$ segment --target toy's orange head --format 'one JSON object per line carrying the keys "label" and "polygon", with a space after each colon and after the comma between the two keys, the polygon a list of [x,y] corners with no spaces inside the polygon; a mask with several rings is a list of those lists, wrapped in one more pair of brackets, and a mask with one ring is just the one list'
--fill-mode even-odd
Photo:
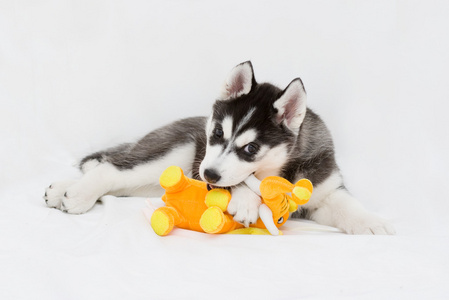
{"label": "toy's orange head", "polygon": [[280,227],[287,221],[290,212],[296,211],[298,206],[304,204],[309,200],[313,190],[313,186],[309,180],[305,179],[300,180],[294,185],[287,180],[283,178],[275,176],[271,176],[264,179],[261,183],[260,187],[261,195],[265,204],[269,207],[273,215],[273,221],[276,227]]}
{"label": "toy's orange head", "polygon": [[272,212],[272,216],[274,224],[278,227],[282,226],[287,220],[289,217],[289,200],[286,194],[279,194],[279,195],[272,199],[265,199],[264,197],[264,203],[269,207]]}

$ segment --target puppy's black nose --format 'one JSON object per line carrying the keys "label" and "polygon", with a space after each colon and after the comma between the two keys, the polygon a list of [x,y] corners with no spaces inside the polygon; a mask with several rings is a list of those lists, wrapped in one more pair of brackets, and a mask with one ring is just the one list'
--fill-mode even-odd
{"label": "puppy's black nose", "polygon": [[215,183],[219,181],[221,177],[215,170],[211,169],[206,169],[204,172],[204,178],[210,183]]}

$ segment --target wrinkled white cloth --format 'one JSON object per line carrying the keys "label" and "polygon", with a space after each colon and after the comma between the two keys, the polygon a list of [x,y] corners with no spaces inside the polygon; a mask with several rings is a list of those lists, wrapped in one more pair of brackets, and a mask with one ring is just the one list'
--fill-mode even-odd
{"label": "wrinkled white cloth", "polygon": [[[284,236],[210,235],[175,228],[169,236],[158,237],[142,213],[146,198],[118,198],[106,195],[88,214],[70,215],[46,207],[44,201],[36,195],[43,192],[41,188],[31,184],[19,191],[4,190],[1,195],[0,224],[0,267],[1,297],[7,299],[221,299],[238,297],[252,299],[337,298],[353,297],[358,299],[388,298],[392,299],[423,298],[436,299],[447,295],[448,236],[427,236],[401,233],[401,227],[397,236],[353,236],[342,234],[336,229],[306,221],[289,220],[282,229]],[[158,198],[150,198],[156,207],[164,203]]]}

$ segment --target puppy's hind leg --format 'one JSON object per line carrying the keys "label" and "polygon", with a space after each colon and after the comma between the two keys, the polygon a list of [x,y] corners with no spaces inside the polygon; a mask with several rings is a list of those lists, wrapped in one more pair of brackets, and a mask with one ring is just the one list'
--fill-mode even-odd
{"label": "puppy's hind leg", "polygon": [[[108,161],[104,161],[99,163],[87,171],[79,181],[68,187],[63,197],[60,209],[68,213],[77,214],[83,213],[91,209],[97,200],[102,196],[107,194],[121,196],[151,196],[143,194],[157,188],[160,174],[168,167],[172,165],[179,165],[188,175],[192,170],[192,164],[195,153],[195,145],[192,143],[188,143],[174,148],[157,159],[153,159],[147,162],[142,161],[132,167],[125,169],[121,169]],[[124,159],[128,158],[125,155]]]}
{"label": "puppy's hind leg", "polygon": [[44,199],[48,207],[60,209],[61,208],[61,204],[64,194],[69,187],[77,182],[77,180],[67,180],[65,181],[61,181],[52,183],[52,184],[45,189]]}
{"label": "puppy's hind leg", "polygon": [[154,187],[158,186],[160,174],[169,166],[176,165],[182,168],[186,174],[197,176],[198,172],[198,163],[202,158],[206,139],[204,130],[206,119],[202,117],[184,119],[153,131],[135,143],[124,144],[89,155],[81,161],[80,168],[85,175],[78,181],[62,185],[57,190],[55,200],[49,204],[47,188],[47,194],[44,198],[49,206],[58,208],[68,213],[79,214],[88,211],[100,197],[107,194],[119,196],[152,196],[148,193],[154,191]]}
{"label": "puppy's hind leg", "polygon": [[91,209],[98,199],[102,196],[107,194],[116,186],[120,179],[120,171],[109,163],[102,163],[97,166],[85,174],[80,180],[69,186],[67,188],[64,194],[59,208],[63,211],[73,214],[79,214],[84,213]]}

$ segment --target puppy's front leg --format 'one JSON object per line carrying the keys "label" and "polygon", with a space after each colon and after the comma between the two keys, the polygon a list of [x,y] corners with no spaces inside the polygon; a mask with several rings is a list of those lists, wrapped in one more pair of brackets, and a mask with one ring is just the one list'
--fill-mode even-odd
{"label": "puppy's front leg", "polygon": [[232,190],[232,197],[228,206],[227,210],[234,218],[234,220],[245,225],[247,227],[252,224],[256,223],[259,216],[258,209],[261,203],[260,197],[256,194],[244,184],[241,184]]}
{"label": "puppy's front leg", "polygon": [[361,204],[361,203],[352,196],[344,189],[336,189],[323,199],[322,200],[318,208],[311,213],[311,219],[321,224],[337,227],[346,233],[353,234],[395,234],[394,227],[387,221],[367,211]]}

